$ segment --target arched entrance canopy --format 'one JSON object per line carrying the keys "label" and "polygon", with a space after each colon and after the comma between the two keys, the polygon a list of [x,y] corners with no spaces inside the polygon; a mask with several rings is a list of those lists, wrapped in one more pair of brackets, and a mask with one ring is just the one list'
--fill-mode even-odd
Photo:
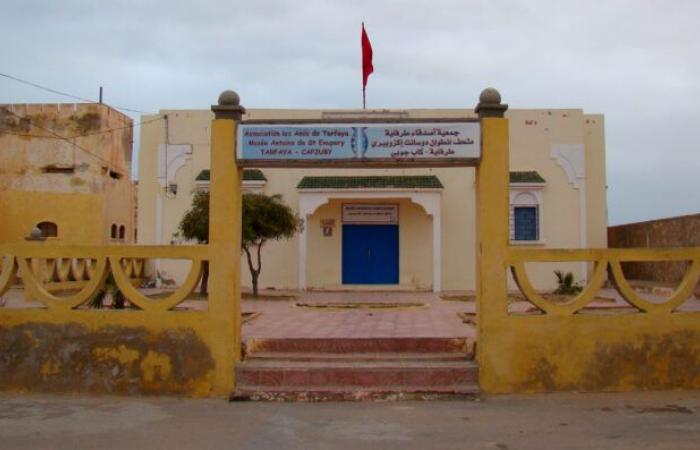
{"label": "arched entrance canopy", "polygon": [[[442,188],[420,190],[408,189],[322,189],[300,190],[299,195],[299,215],[305,222],[317,209],[333,200],[351,200],[355,201],[366,200],[401,199],[407,199],[423,208],[426,214],[432,217],[433,246],[432,250],[433,282],[433,292],[440,292],[441,288],[441,194]],[[299,289],[304,291],[307,287],[307,228],[306,225],[300,233],[299,252]]]}

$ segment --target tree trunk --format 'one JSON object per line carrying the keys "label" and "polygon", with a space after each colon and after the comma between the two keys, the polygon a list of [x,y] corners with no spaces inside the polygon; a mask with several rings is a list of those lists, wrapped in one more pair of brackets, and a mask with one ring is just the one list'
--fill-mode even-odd
{"label": "tree trunk", "polygon": [[209,267],[209,261],[203,261],[202,264],[202,276],[200,286],[200,294],[205,296],[208,295],[208,289]]}
{"label": "tree trunk", "polygon": [[256,298],[258,297],[258,282],[259,272],[255,271],[251,273],[252,277],[253,296]]}
{"label": "tree trunk", "polygon": [[257,246],[257,270],[254,264],[252,255],[248,247],[249,246],[243,246],[243,250],[245,251],[249,268],[251,275],[253,287],[253,296],[256,297],[258,296],[258,281],[259,275],[261,271],[261,248],[265,241],[264,240],[257,244],[253,244]]}

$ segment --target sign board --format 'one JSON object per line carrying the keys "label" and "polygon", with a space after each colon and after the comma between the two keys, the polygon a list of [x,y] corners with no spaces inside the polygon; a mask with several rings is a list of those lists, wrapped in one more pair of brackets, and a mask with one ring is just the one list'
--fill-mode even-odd
{"label": "sign board", "polygon": [[398,224],[398,205],[386,204],[344,204],[342,212],[342,221],[346,224]]}
{"label": "sign board", "polygon": [[306,167],[315,167],[328,164],[370,167],[380,165],[399,166],[412,164],[422,166],[475,165],[480,157],[480,126],[478,122],[432,122],[403,124],[391,123],[305,124],[286,124],[282,123],[268,124],[242,123],[238,129],[237,159],[240,166],[247,167],[301,166]]}

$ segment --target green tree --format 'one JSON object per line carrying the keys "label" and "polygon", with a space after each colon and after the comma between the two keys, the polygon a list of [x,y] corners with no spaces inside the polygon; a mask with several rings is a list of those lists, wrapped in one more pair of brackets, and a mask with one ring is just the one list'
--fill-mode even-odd
{"label": "green tree", "polygon": [[[181,220],[178,229],[181,236],[189,240],[195,240],[200,243],[207,243],[209,239],[209,192],[198,192],[194,195],[191,208],[186,213]],[[200,286],[200,293],[204,295],[208,294],[209,262],[204,260],[202,269],[203,271]]]}
{"label": "green tree", "polygon": [[[291,238],[297,232],[301,230],[303,224],[297,215],[292,212],[291,208],[283,203],[280,195],[269,196],[262,194],[244,194],[242,210],[242,249],[246,255],[252,279],[253,294],[256,298],[258,294],[258,280],[262,267],[261,248],[267,241]],[[256,258],[252,257],[255,252]]]}
{"label": "green tree", "polygon": [[[261,250],[266,241],[291,238],[302,226],[302,222],[293,212],[290,207],[284,204],[280,195],[269,196],[262,194],[244,194],[242,204],[242,251],[245,252],[252,280],[254,297],[258,295],[258,280],[262,269]],[[194,195],[192,206],[183,217],[179,225],[179,232],[182,237],[202,243],[207,243],[209,238],[209,192],[199,192]],[[209,269],[208,261],[204,265],[200,292],[207,293],[207,288]]]}

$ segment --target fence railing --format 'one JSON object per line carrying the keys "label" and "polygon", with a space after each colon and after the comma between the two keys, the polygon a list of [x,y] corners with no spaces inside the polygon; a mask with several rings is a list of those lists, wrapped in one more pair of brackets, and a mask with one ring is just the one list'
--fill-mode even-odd
{"label": "fence railing", "polygon": [[[207,246],[67,246],[38,244],[40,245],[0,245],[0,257],[4,257],[0,276],[0,297],[19,279],[24,286],[26,296],[45,305],[49,309],[74,309],[91,299],[104,284],[110,273],[119,290],[129,302],[144,311],[168,311],[182,302],[192,293],[201,277],[203,262],[208,260]],[[144,277],[146,260],[155,258],[191,260],[191,267],[188,275],[180,287],[164,298],[150,298],[140,292],[133,282]],[[77,291],[68,295],[57,295],[56,284]]]}
{"label": "fence railing", "polygon": [[[207,307],[175,308],[193,293],[201,277],[204,262],[210,260],[211,246],[78,246],[41,243],[0,245],[0,296],[12,300],[12,306],[0,308],[0,390],[19,390],[140,394],[163,394],[197,396],[228,395],[233,385],[233,367],[236,332],[233,307],[230,315],[221,315],[221,301],[207,297]],[[140,289],[135,281],[143,278],[146,262],[152,259],[173,259],[191,261],[191,267],[185,281],[174,290],[158,291]],[[123,298],[118,307],[106,308],[105,300],[118,289]],[[21,287],[8,292],[14,286]]]}
{"label": "fence railing", "polygon": [[[507,263],[516,283],[526,299],[546,313],[552,315],[571,315],[583,309],[593,301],[607,279],[624,300],[641,312],[655,314],[665,314],[673,312],[691,296],[695,287],[700,279],[700,248],[636,249],[531,249],[509,248]],[[526,272],[525,263],[542,263],[543,262],[584,262],[591,263],[593,267],[589,281],[580,293],[565,303],[556,303],[539,294],[530,281]],[[621,262],[645,262],[684,261],[689,262],[689,267],[681,282],[667,300],[660,303],[652,302],[641,297],[630,284],[623,273]]]}

